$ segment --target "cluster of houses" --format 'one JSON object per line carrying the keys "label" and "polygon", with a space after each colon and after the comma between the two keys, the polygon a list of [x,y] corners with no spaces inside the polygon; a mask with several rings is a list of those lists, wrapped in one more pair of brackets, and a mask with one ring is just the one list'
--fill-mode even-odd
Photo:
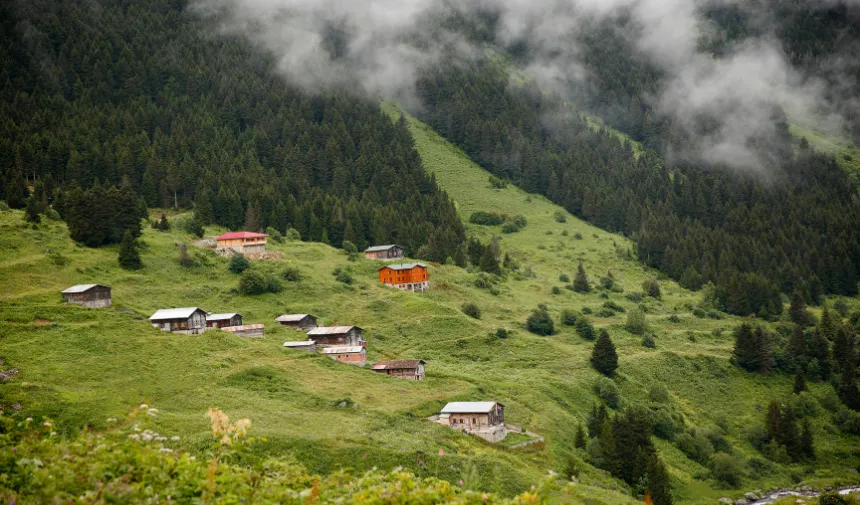
{"label": "cluster of houses", "polygon": [[[283,343],[284,348],[320,353],[340,362],[362,366],[366,364],[367,341],[362,336],[362,328],[355,326],[319,326],[317,318],[310,314],[284,314],[274,320],[279,324],[306,333],[307,339]],[[242,313],[210,313],[198,307],[159,309],[148,319],[153,327],[169,332],[187,334],[201,334],[208,330],[220,330],[244,337],[264,337],[264,324],[244,325]],[[504,405],[497,402],[450,402],[434,420],[451,428],[474,434],[495,443],[505,438]],[[382,266],[379,270],[379,282],[410,292],[427,290],[429,286],[427,266],[421,263],[402,263]],[[216,237],[216,250],[225,254],[255,254],[265,252],[267,234],[246,232],[232,232]],[[103,308],[111,306],[111,287],[99,284],[80,284],[62,291],[65,302],[91,308]],[[425,362],[419,359],[378,361],[370,367],[373,372],[397,378],[422,381],[425,377]],[[372,246],[365,251],[365,258],[384,261],[395,261],[404,259],[404,248],[397,245]]]}

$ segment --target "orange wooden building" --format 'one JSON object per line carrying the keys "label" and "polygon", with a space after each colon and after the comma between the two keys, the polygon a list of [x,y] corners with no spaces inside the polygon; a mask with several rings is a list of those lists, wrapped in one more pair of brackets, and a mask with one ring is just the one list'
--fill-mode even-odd
{"label": "orange wooden building", "polygon": [[427,266],[421,263],[409,263],[405,264],[389,265],[379,268],[379,279],[381,283],[393,286],[405,291],[424,291],[429,289],[429,278]]}
{"label": "orange wooden building", "polygon": [[229,232],[215,238],[217,244],[216,251],[230,251],[242,254],[260,253],[265,252],[268,234],[248,232]]}

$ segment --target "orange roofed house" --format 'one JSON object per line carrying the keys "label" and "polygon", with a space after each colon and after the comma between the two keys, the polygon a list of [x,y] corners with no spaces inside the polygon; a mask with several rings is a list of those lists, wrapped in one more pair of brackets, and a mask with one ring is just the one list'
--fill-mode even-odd
{"label": "orange roofed house", "polygon": [[405,263],[407,264],[388,265],[379,269],[379,279],[381,283],[393,286],[405,291],[424,291],[429,289],[429,278],[427,266],[421,263]]}
{"label": "orange roofed house", "polygon": [[216,251],[230,251],[242,254],[260,253],[265,252],[268,234],[248,232],[229,232],[215,238],[217,244]]}

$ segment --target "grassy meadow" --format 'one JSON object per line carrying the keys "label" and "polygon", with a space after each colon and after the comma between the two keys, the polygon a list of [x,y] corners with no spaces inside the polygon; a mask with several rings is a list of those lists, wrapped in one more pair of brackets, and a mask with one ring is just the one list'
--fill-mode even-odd
{"label": "grassy meadow", "polygon": [[[20,211],[0,211],[0,367],[18,367],[20,375],[0,386],[0,403],[6,412],[20,406],[20,415],[52,417],[60,433],[105,426],[107,418],[124,416],[132,406],[145,401],[161,411],[155,422],[159,432],[180,436],[188,450],[203,450],[210,440],[205,410],[218,406],[233,418],[250,417],[258,453],[291,455],[312,472],[329,473],[339,468],[406,467],[418,473],[512,496],[549,475],[576,467],[579,476],[556,494],[560,503],[624,504],[637,502],[617,481],[586,463],[586,452],[574,448],[574,433],[597,399],[592,389],[599,376],[588,364],[592,344],[558,321],[563,309],[598,311],[609,301],[626,310],[606,317],[588,316],[595,326],[608,329],[621,357],[617,380],[625,404],[649,404],[649,390],[661,384],[670,390],[669,404],[692,425],[722,424],[739,460],[762,459],[744,436],[748,427],[761,422],[769,399],[790,397],[791,377],[756,377],[729,365],[736,317],[700,318],[692,315],[702,296],[661,279],[662,299],[629,300],[627,294],[641,292],[643,281],[659,276],[632,259],[633,243],[569,216],[558,222],[559,207],[513,187],[494,189],[487,174],[421,122],[409,118],[416,145],[426,167],[456,202],[464,222],[477,210],[523,215],[529,224],[518,233],[502,234],[499,227],[466,226],[485,241],[495,235],[520,268],[496,286],[497,294],[475,286],[476,272],[452,266],[430,265],[431,292],[410,294],[377,285],[378,263],[362,259],[351,263],[343,252],[319,243],[269,243],[284,259],[252,262],[252,269],[278,276],[289,264],[301,270],[302,280],[284,283],[284,292],[251,297],[237,294],[238,276],[228,272],[226,259],[190,244],[195,240],[175,226],[168,232],[144,229],[141,271],[127,272],[117,266],[117,247],[90,249],[72,243],[63,224],[47,220],[33,229]],[[820,461],[815,465],[769,465],[750,473],[738,490],[723,489],[673,445],[658,439],[658,449],[670,468],[679,503],[704,504],[751,489],[790,485],[800,480],[812,484],[857,482],[857,439],[840,435],[823,410],[814,420]],[[354,324],[366,329],[368,360],[420,358],[426,360],[427,380],[420,382],[397,380],[320,356],[282,348],[283,341],[304,338],[294,330],[275,326],[276,315],[297,312],[316,314],[324,324]],[[543,435],[547,442],[519,449],[487,443],[425,420],[453,400],[496,400],[505,404],[507,421]],[[165,333],[151,327],[147,319],[157,308],[197,306],[212,312],[241,312],[247,324],[266,323],[265,339],[242,339],[216,330],[194,336]],[[64,305],[59,292],[72,284],[93,282],[113,286],[113,308],[97,310]],[[611,272],[624,293],[599,289],[583,295],[564,288],[560,275],[573,276],[581,260],[593,284]],[[627,313],[641,303],[647,310],[647,322],[657,341],[656,349],[643,348],[642,338],[623,329]],[[542,302],[555,318],[557,334],[545,338],[523,329],[528,314]],[[198,266],[180,267],[178,242],[185,242]],[[464,302],[476,302],[483,314],[479,321],[461,313]],[[356,280],[349,285],[338,282],[332,272],[340,266]],[[813,394],[822,396],[829,385],[811,384]],[[494,336],[498,327],[512,330],[508,339]],[[207,237],[224,231],[210,226]],[[173,223],[187,216],[171,215]]]}

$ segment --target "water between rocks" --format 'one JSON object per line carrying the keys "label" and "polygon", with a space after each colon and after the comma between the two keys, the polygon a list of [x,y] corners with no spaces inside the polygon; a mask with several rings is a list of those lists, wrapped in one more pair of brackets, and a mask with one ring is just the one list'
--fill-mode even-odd
{"label": "water between rocks", "polygon": [[[759,499],[750,503],[750,505],[767,505],[773,503],[778,499],[790,496],[796,496],[800,498],[810,498],[819,496],[822,493],[818,491],[806,491],[784,490],[780,490],[766,494]],[[834,490],[841,495],[846,495],[856,493],[860,493],[860,486],[851,486]]]}

